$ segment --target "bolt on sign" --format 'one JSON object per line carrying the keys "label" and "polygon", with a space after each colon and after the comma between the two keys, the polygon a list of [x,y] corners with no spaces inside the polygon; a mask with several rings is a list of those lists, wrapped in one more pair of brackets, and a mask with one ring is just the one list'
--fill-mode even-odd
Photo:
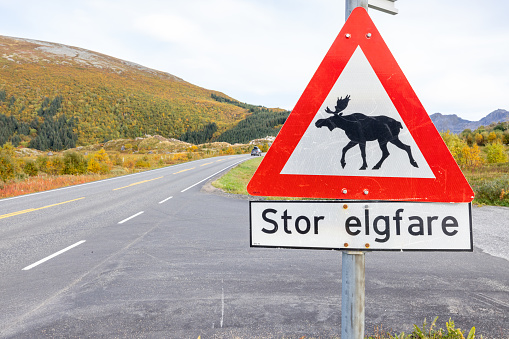
{"label": "bolt on sign", "polygon": [[[305,245],[306,239],[317,238],[314,229],[327,229],[328,222],[339,221],[335,242],[317,243],[318,248],[421,249],[446,250],[449,243],[456,250],[472,250],[470,206],[474,193],[365,9],[358,6],[351,14],[298,101],[247,187],[250,195],[338,199],[370,201],[369,206],[362,211],[356,202],[348,202],[349,209],[343,210],[330,203],[296,204],[297,208],[304,208],[301,214],[295,213],[290,217],[290,208],[277,203],[272,207],[259,208],[259,203],[250,203],[252,246],[276,246],[269,239],[277,239],[291,247],[315,247]],[[335,211],[331,214],[315,215],[314,211],[320,204]],[[387,201],[405,202],[398,209]],[[461,237],[460,246],[449,241]],[[388,208],[387,212],[382,212],[379,207]],[[292,233],[285,232],[292,226]],[[342,216],[335,214],[342,210]],[[437,245],[431,245],[436,239]]]}

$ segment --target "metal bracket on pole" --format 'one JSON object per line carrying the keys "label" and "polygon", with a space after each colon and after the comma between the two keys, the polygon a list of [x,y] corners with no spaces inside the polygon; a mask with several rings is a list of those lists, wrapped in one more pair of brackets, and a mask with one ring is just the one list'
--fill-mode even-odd
{"label": "metal bracket on pole", "polygon": [[374,9],[390,14],[394,15],[398,14],[398,9],[396,8],[394,2],[397,0],[369,0],[369,2],[368,7]]}

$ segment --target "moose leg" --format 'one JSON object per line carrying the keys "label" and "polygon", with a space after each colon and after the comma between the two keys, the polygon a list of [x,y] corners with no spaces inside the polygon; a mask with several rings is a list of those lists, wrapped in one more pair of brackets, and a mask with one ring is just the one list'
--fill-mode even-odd
{"label": "moose leg", "polygon": [[398,139],[400,138],[396,138],[396,139],[389,141],[399,148],[407,152],[409,159],[411,165],[417,168],[418,168],[418,165],[414,159],[411,152],[411,148],[410,146],[403,143]]}
{"label": "moose leg", "polygon": [[366,145],[365,143],[359,143],[359,146],[361,151],[361,155],[363,162],[363,164],[360,170],[365,170],[367,168],[366,155],[365,149]]}
{"label": "moose leg", "polygon": [[343,148],[342,153],[341,164],[342,168],[344,168],[346,164],[345,157],[346,152],[357,144],[356,142],[351,141]]}
{"label": "moose leg", "polygon": [[380,169],[381,166],[384,161],[389,155],[390,154],[387,148],[387,141],[383,142],[380,142],[379,140],[379,145],[382,152],[382,156],[378,163],[373,167],[373,170],[377,170]]}

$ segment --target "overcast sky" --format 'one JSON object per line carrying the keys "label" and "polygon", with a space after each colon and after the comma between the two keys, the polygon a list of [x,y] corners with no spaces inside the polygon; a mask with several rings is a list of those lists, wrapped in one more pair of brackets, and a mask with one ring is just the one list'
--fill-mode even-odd
{"label": "overcast sky", "polygon": [[[0,0],[0,35],[35,39],[81,47],[170,73],[198,86],[220,91],[240,101],[270,107],[293,108],[344,23],[344,0],[123,0]],[[497,108],[509,109],[509,0],[400,0],[395,3],[400,13],[394,16],[370,9],[369,13],[374,22],[428,113],[456,114],[468,120],[478,120]]]}

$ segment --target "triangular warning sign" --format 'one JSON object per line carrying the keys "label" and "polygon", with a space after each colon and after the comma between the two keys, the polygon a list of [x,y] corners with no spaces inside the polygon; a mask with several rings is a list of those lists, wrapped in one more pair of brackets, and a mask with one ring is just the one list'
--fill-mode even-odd
{"label": "triangular warning sign", "polygon": [[354,10],[328,52],[248,185],[248,192],[253,195],[342,199],[459,202],[470,202],[473,198],[473,192],[436,129],[365,9],[359,7]]}

